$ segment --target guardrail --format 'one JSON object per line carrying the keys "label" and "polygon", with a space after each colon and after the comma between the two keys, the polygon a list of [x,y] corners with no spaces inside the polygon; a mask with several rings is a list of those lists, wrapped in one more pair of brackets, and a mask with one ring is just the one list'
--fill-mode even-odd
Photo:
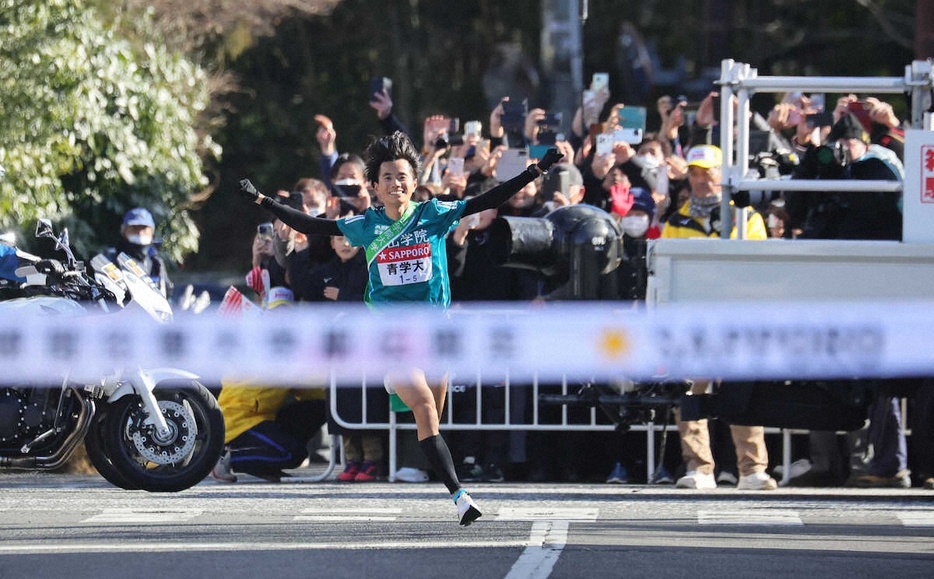
{"label": "guardrail", "polygon": [[[491,384],[478,375],[467,385],[453,377],[449,382],[447,401],[443,414],[440,418],[441,431],[461,430],[488,431],[494,430],[517,431],[562,431],[611,432],[618,428],[616,424],[598,420],[604,415],[594,407],[590,408],[585,421],[572,421],[567,405],[560,406],[560,418],[555,422],[542,422],[543,390],[557,390],[554,394],[565,396],[572,394],[572,386],[566,379],[557,385],[540,385],[536,377],[531,384],[513,385],[507,376],[501,383]],[[370,430],[389,431],[388,480],[393,483],[398,467],[397,443],[399,430],[415,430],[416,424],[398,421],[398,412],[389,411],[386,421],[372,421],[368,419],[366,392],[368,388],[383,388],[381,380],[370,383],[365,377],[361,380],[360,401],[362,421],[352,422],[341,418],[337,395],[338,381],[332,376],[330,383],[329,405],[332,418],[340,427],[355,430]],[[628,425],[629,431],[646,433],[646,480],[651,480],[656,470],[656,447],[655,434],[665,430],[678,431],[672,417],[672,423],[657,423],[653,420]],[[454,419],[457,404],[451,392],[458,385],[475,386],[473,415],[475,419],[471,422],[459,422]],[[504,420],[492,422],[485,421],[483,409],[483,393],[493,388],[503,388],[504,410]],[[786,481],[790,471],[792,430],[767,427],[764,431],[768,434],[782,434],[782,459]],[[531,407],[524,414],[529,420],[516,420],[514,394],[516,388],[528,391],[519,394],[530,394]],[[659,407],[671,406],[667,400],[659,399]]]}

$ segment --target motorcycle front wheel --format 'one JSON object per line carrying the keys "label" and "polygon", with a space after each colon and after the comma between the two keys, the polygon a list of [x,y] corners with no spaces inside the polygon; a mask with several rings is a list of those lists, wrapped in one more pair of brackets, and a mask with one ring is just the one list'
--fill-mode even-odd
{"label": "motorcycle front wheel", "polygon": [[153,492],[176,492],[190,488],[205,478],[218,461],[223,450],[225,434],[224,419],[215,397],[200,383],[193,381],[180,385],[160,383],[153,392],[168,426],[168,433],[158,433],[153,425],[145,424],[146,414],[138,398],[129,395],[120,399],[109,408],[101,424],[103,441],[109,463],[127,485],[114,483],[123,488],[135,488]]}

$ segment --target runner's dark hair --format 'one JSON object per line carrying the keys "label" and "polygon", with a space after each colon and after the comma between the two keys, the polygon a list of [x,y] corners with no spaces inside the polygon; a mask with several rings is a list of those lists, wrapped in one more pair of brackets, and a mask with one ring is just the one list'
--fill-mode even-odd
{"label": "runner's dark hair", "polygon": [[364,155],[366,168],[365,175],[368,182],[373,183],[378,182],[380,166],[385,162],[391,162],[401,159],[406,160],[412,168],[413,176],[417,179],[420,173],[421,163],[418,151],[408,136],[400,131],[396,131],[392,135],[380,138],[369,145]]}

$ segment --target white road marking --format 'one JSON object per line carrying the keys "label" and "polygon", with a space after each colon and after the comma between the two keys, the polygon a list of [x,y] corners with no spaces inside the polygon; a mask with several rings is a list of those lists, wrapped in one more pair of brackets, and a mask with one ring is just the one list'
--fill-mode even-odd
{"label": "white road marking", "polygon": [[302,510],[303,514],[295,516],[293,520],[298,521],[323,522],[384,522],[395,521],[403,510],[396,508],[307,508]]}
{"label": "white road marking", "polygon": [[569,521],[562,520],[560,521],[537,521],[533,523],[528,545],[507,574],[505,579],[545,579],[549,576],[563,549],[567,540]]}
{"label": "white road marking", "polygon": [[539,521],[543,520],[586,521],[592,521],[598,518],[599,508],[521,508],[501,507],[498,512],[495,520],[506,521]]}
{"label": "white road marking", "polygon": [[504,507],[499,510],[495,520],[502,521],[533,521],[529,540],[525,549],[506,576],[507,579],[545,579],[550,575],[567,541],[569,525],[571,521],[592,521],[597,519],[600,509],[592,508],[517,508]]}
{"label": "white road marking", "polygon": [[527,541],[509,540],[458,541],[454,544],[447,542],[418,541],[337,543],[287,543],[279,542],[265,543],[243,542],[217,543],[192,543],[138,542],[118,544],[83,543],[61,544],[38,544],[34,541],[22,544],[8,544],[0,545],[0,554],[92,553],[187,552],[265,551],[276,550],[359,550],[456,548],[515,548],[527,546]]}
{"label": "white road marking", "polygon": [[902,511],[896,513],[897,516],[901,521],[904,526],[911,527],[927,527],[934,526],[934,511],[922,511],[918,512],[912,511]]}
{"label": "white road marking", "polygon": [[81,521],[83,523],[108,523],[131,524],[162,524],[184,522],[201,515],[203,511],[199,509],[144,509],[122,508],[109,508],[98,514]]}
{"label": "white road marking", "polygon": [[698,524],[703,525],[756,525],[779,526],[801,526],[803,523],[797,511],[772,509],[745,509],[730,511],[698,511]]}

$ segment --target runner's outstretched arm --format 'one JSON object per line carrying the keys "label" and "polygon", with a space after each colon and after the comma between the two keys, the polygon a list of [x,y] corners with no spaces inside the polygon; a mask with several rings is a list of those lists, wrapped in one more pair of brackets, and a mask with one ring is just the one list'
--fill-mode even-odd
{"label": "runner's outstretched arm", "polygon": [[470,199],[466,202],[464,216],[478,213],[484,210],[497,208],[529,183],[540,176],[562,159],[562,155],[557,148],[550,148],[538,164],[527,166],[525,171],[507,181],[500,184],[486,192]]}
{"label": "runner's outstretched arm", "polygon": [[343,235],[338,226],[336,221],[309,216],[303,212],[279,203],[259,192],[248,179],[242,179],[240,183],[239,193],[250,202],[258,204],[296,231],[306,234],[315,234],[333,236]]}

